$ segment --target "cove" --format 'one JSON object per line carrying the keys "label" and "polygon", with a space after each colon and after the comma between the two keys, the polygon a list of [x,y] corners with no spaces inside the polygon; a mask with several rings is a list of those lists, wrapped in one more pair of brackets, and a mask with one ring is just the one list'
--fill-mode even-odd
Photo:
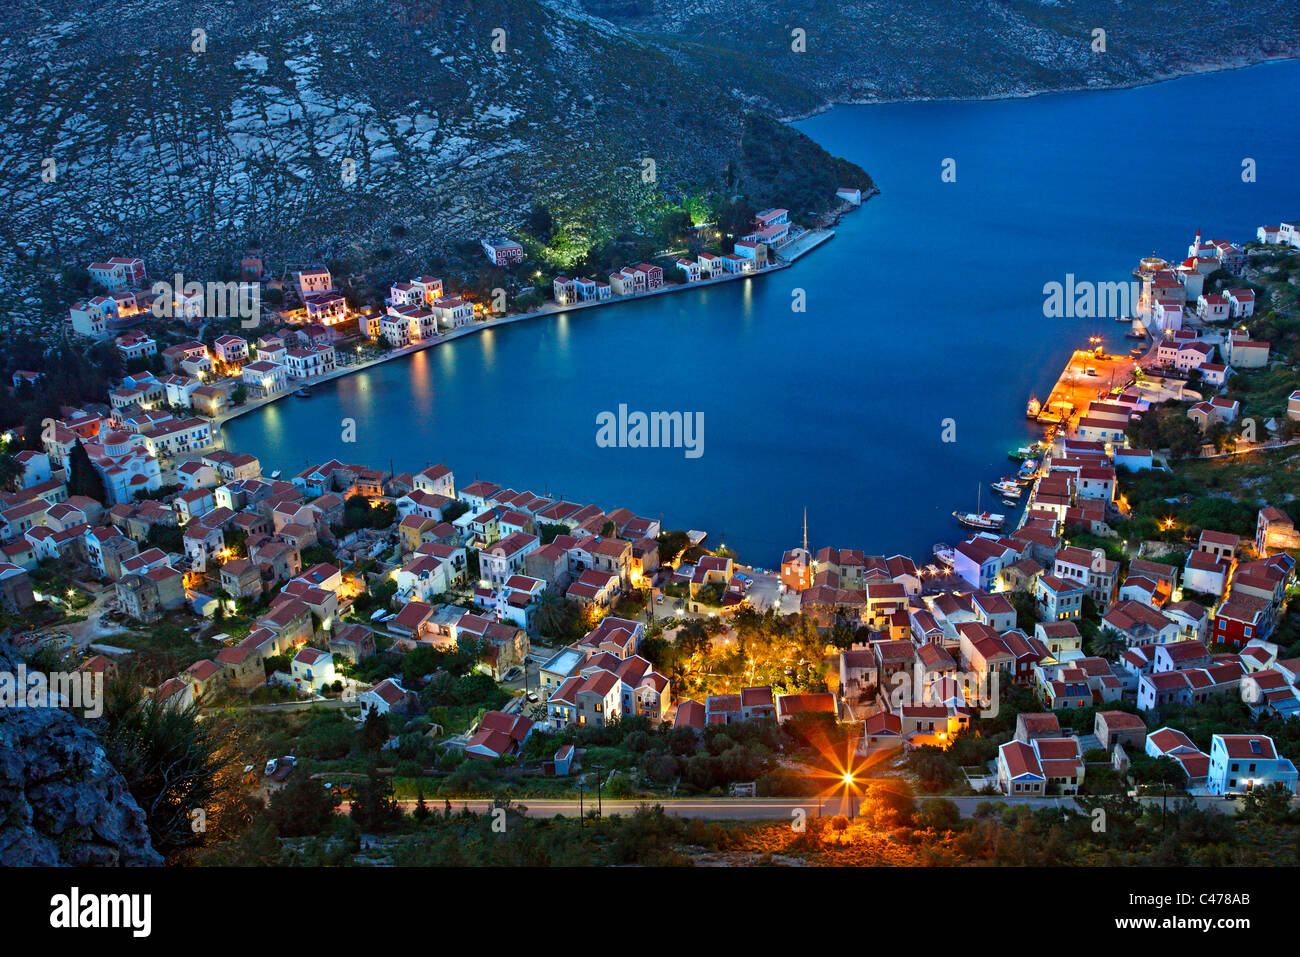
{"label": "cove", "polygon": [[[929,559],[931,542],[959,538],[950,512],[975,508],[976,488],[1012,471],[1005,451],[1038,435],[1023,415],[1030,393],[1043,397],[1071,352],[1099,333],[1115,351],[1127,352],[1126,327],[1109,319],[1044,319],[1043,286],[1069,275],[1092,282],[1126,281],[1143,254],[1182,258],[1198,227],[1206,238],[1254,239],[1256,227],[1300,214],[1294,157],[1300,152],[1300,126],[1284,119],[1284,103],[1300,101],[1300,62],[1288,61],[1123,90],[1059,94],[1022,99],[839,106],[797,125],[829,150],[870,171],[883,193],[841,221],[834,239],[785,270],[757,279],[497,327],[312,389],[311,399],[287,398],[225,424],[225,444],[289,475],[330,457],[403,471],[445,461],[462,486],[479,477],[507,486],[662,518],[667,527],[704,529],[752,563],[771,567],[800,537],[805,506],[811,543]],[[620,407],[702,415],[704,441],[698,458],[680,449],[598,445],[598,417]],[[1257,182],[1241,181],[1245,158],[1256,161]],[[344,418],[356,422],[356,442],[342,442]],[[791,311],[796,289],[806,293],[806,312]],[[942,181],[948,159],[955,161],[955,182]]]}

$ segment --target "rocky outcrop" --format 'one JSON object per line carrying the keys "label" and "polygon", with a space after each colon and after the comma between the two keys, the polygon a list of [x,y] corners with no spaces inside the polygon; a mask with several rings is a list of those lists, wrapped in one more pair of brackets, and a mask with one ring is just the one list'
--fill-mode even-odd
{"label": "rocky outcrop", "polygon": [[[159,866],[164,860],[151,846],[143,812],[132,796],[120,772],[110,764],[96,735],[70,712],[56,709],[0,707],[0,866]],[[0,672],[16,673],[17,661],[10,648],[0,644]]]}

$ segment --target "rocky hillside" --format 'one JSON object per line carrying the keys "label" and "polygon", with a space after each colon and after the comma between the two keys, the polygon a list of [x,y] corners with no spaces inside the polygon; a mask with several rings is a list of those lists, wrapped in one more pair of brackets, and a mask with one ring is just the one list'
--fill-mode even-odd
{"label": "rocky hillside", "polygon": [[[826,103],[921,98],[1005,97],[1059,90],[1124,85],[1300,54],[1300,7],[1288,0],[1268,0],[1247,4],[1177,0],[1125,3],[1109,0],[815,0],[777,4],[763,0],[571,0],[585,11],[606,18],[623,28],[676,45],[683,55],[748,73],[770,72],[783,79],[783,85],[757,85],[753,91],[782,114],[803,113],[808,96]],[[1105,30],[1105,52],[1094,51],[1094,29]],[[795,29],[803,30],[803,52],[794,51]]]}
{"label": "rocky hillside", "polygon": [[[140,252],[164,268],[229,262],[253,236],[286,263],[394,255],[393,274],[420,268],[447,242],[514,226],[537,199],[551,206],[565,247],[582,250],[630,224],[652,220],[667,198],[722,188],[746,189],[744,165],[736,162],[750,104],[697,73],[694,64],[570,5],[540,0],[361,0],[186,2],[127,0],[107,7],[98,0],[26,2],[25,17],[7,17],[0,29],[0,198],[0,272],[25,311],[40,308],[32,289],[57,263],[101,258],[113,250]],[[646,160],[653,160],[654,182],[645,182]]]}
{"label": "rocky hillside", "polygon": [[[798,116],[835,101],[903,97],[1004,95],[1067,87],[1124,83],[1293,52],[1297,45],[1297,8],[1287,0],[1129,3],[1106,0],[984,2],[843,0],[347,0],[10,0],[0,26],[0,302],[10,327],[47,321],[67,307],[60,267],[119,253],[145,254],[158,275],[174,265],[210,277],[256,238],[279,267],[330,260],[395,276],[437,267],[439,254],[486,231],[515,228],[538,200],[555,214],[557,262],[659,216],[666,204],[698,195],[744,195],[763,200],[790,186],[779,173],[806,173],[803,194],[847,178],[870,184],[864,172],[837,162],[801,136],[763,133],[769,115]],[[1107,53],[1090,50],[1093,25],[1108,29]],[[795,28],[805,32],[806,53],[790,50]],[[654,182],[643,181],[646,160],[654,160]]]}
{"label": "rocky hillside", "polygon": [[[4,707],[0,709],[0,866],[66,866],[161,865],[164,860],[151,846],[143,811],[129,792],[122,776],[108,761],[96,735],[70,713],[58,709]],[[16,673],[17,659],[10,647],[0,642],[0,672]]]}

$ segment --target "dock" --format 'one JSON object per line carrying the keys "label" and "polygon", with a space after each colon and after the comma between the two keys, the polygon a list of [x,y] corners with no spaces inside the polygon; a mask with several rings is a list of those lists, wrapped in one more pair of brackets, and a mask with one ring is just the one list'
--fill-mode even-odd
{"label": "dock", "polygon": [[1047,425],[1062,424],[1072,429],[1090,403],[1108,395],[1113,388],[1126,386],[1132,376],[1136,360],[1129,356],[1099,354],[1092,350],[1075,350],[1036,418],[1039,423]]}

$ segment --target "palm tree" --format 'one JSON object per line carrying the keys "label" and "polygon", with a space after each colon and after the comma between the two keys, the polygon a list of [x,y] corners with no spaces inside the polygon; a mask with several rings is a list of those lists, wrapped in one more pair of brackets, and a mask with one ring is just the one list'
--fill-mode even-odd
{"label": "palm tree", "polygon": [[543,592],[538,601],[535,620],[539,634],[549,637],[563,638],[567,631],[571,616],[567,600],[557,590],[548,588]]}

